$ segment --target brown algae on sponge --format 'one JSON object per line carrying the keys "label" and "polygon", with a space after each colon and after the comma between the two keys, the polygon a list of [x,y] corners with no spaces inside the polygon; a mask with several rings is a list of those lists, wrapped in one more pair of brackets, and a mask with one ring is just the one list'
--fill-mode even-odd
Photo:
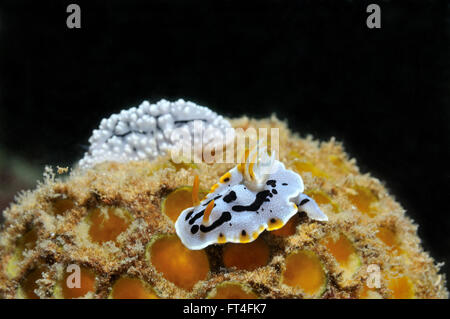
{"label": "brown algae on sponge", "polygon": [[54,293],[55,297],[65,299],[80,298],[85,296],[89,293],[95,293],[96,287],[96,275],[93,271],[88,268],[84,267],[80,267],[80,287],[74,287],[72,288],[67,285],[67,281],[70,280],[71,272],[64,272],[60,281],[56,284]]}
{"label": "brown algae on sponge", "polygon": [[[242,118],[229,121],[235,127],[278,127],[280,140],[279,159],[287,168],[301,174],[307,195],[314,199],[328,218],[327,222],[313,220],[299,212],[278,230],[264,231],[253,242],[215,244],[199,250],[188,250],[176,235],[175,222],[181,212],[192,205],[192,187],[195,176],[199,176],[199,190],[208,190],[235,165],[222,163],[186,165],[174,165],[168,155],[149,160],[124,163],[107,162],[82,170],[76,168],[64,179],[57,177],[49,168],[35,190],[21,193],[10,207],[3,212],[5,219],[0,235],[0,297],[5,298],[387,298],[448,298],[444,275],[439,274],[439,265],[422,248],[417,233],[417,227],[378,179],[359,172],[354,159],[349,159],[341,144],[332,139],[327,142],[319,142],[309,137],[301,138],[287,129],[286,124],[274,118],[259,120]],[[81,270],[81,288],[69,288],[63,284],[67,279],[66,267],[72,264],[79,265]],[[372,266],[379,270],[379,287],[368,286]],[[248,249],[252,248],[253,257],[247,260]]]}

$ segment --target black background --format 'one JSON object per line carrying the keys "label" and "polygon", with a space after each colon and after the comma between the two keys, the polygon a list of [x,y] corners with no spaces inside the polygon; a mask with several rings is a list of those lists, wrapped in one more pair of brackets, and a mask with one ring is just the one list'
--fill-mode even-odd
{"label": "black background", "polygon": [[[260,1],[256,2],[206,1],[41,1],[1,0],[0,5],[0,146],[9,152],[26,158],[36,165],[70,165],[82,156],[90,134],[103,117],[138,104],[145,99],[155,102],[162,98],[170,100],[182,98],[207,106],[226,116],[237,117],[244,114],[256,117],[265,117],[275,113],[301,135],[311,134],[326,141],[333,136],[344,143],[346,149],[362,169],[385,182],[388,188],[420,226],[419,231],[425,248],[439,261],[450,262],[449,156],[450,136],[450,48],[449,44],[450,10],[448,1]],[[382,17],[382,29],[368,29],[366,8],[369,3],[380,4]],[[68,29],[66,7],[71,2],[81,6],[81,29]]]}

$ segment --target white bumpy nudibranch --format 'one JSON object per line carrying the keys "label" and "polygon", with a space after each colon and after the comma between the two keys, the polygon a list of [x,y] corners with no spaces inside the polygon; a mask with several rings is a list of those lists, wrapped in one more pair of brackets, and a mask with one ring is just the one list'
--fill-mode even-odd
{"label": "white bumpy nudibranch", "polygon": [[[98,129],[94,130],[89,140],[90,144],[89,149],[79,163],[80,168],[88,168],[98,163],[109,161],[124,162],[142,160],[151,160],[160,155],[164,155],[178,143],[188,143],[193,150],[194,144],[203,143],[203,147],[207,146],[212,148],[217,141],[223,142],[223,137],[234,140],[234,135],[226,135],[225,130],[231,128],[230,123],[221,116],[205,107],[181,99],[175,102],[162,100],[153,105],[146,101],[137,107],[133,107],[102,120]],[[186,141],[186,133],[191,139]],[[209,133],[202,136],[203,132]]]}
{"label": "white bumpy nudibranch", "polygon": [[313,199],[302,193],[304,189],[302,178],[296,173],[285,168],[283,163],[274,159],[274,152],[270,158],[266,151],[263,147],[256,155],[254,150],[247,155],[244,162],[236,166],[221,177],[218,184],[213,185],[209,194],[200,202],[195,203],[196,192],[198,191],[198,177],[194,182],[193,192],[194,206],[183,210],[175,224],[177,234],[186,247],[193,250],[201,249],[212,244],[229,242],[240,243],[245,243],[253,241],[265,230],[271,231],[283,227],[298,211],[305,212],[309,218],[319,221],[328,221],[327,217],[320,209]]}

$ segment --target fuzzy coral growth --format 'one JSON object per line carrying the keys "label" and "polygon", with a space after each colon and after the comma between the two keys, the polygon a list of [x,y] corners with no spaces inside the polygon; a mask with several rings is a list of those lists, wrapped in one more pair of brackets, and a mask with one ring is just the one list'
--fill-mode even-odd
{"label": "fuzzy coral growth", "polygon": [[[194,176],[199,176],[198,189],[202,192],[211,188],[235,164],[173,164],[167,155],[151,161],[121,163],[103,163],[86,170],[75,169],[69,176],[57,177],[48,168],[43,182],[33,191],[22,193],[4,213],[5,220],[0,235],[0,297],[7,298],[295,298],[448,298],[444,276],[439,274],[439,267],[421,247],[415,225],[405,214],[403,209],[376,178],[360,173],[354,159],[350,160],[338,142],[332,141],[319,143],[311,138],[301,138],[291,133],[283,123],[273,118],[259,121],[243,118],[230,121],[234,127],[280,127],[279,159],[287,168],[301,174],[305,185],[305,193],[313,198],[328,217],[328,222],[315,221],[300,213],[293,217],[283,228],[264,232],[252,243],[215,244],[197,251],[187,250],[175,234],[174,223],[181,212],[193,203],[192,188]],[[68,265],[77,264],[81,270],[81,288],[66,287]]]}

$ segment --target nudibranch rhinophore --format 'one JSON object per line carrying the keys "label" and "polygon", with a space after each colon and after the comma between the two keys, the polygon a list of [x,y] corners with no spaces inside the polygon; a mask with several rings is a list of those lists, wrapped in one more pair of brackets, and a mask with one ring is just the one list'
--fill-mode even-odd
{"label": "nudibranch rhinophore", "polygon": [[88,168],[105,161],[125,162],[143,160],[152,160],[160,155],[164,155],[175,146],[183,148],[181,144],[186,143],[188,147],[193,149],[195,144],[202,143],[204,147],[214,148],[218,142],[227,143],[226,139],[230,140],[234,139],[234,135],[226,134],[226,130],[231,128],[229,121],[206,107],[200,106],[192,102],[180,100],[173,102],[162,100],[152,105],[147,101],[142,102],[138,107],[133,107],[127,110],[123,110],[118,114],[113,114],[108,118],[102,120],[98,129],[94,130],[92,135],[89,139],[90,145],[89,150],[79,162],[80,168]]}
{"label": "nudibranch rhinophore", "polygon": [[[320,209],[313,199],[302,193],[305,188],[301,176],[294,172],[285,168],[284,164],[274,158],[274,152],[269,156],[263,147],[255,156],[255,148],[249,155],[248,152],[244,162],[239,164],[223,175],[217,184],[213,185],[209,194],[195,206],[182,211],[175,224],[176,232],[185,246],[192,250],[202,249],[212,244],[229,242],[240,243],[246,243],[254,241],[265,230],[271,231],[283,227],[298,211],[306,213],[309,218],[319,221],[328,221],[327,217]],[[197,188],[194,181],[193,194]],[[257,160],[252,162],[252,158]]]}

